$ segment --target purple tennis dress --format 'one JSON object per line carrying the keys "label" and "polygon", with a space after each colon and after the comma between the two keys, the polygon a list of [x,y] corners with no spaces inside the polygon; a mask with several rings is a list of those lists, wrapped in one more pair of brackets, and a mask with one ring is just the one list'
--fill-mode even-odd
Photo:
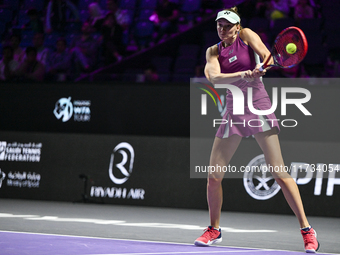
{"label": "purple tennis dress", "polygon": [[[265,89],[264,85],[260,79],[256,79],[252,82],[248,82],[244,80],[239,80],[231,84],[241,89],[244,95],[244,115],[233,115],[233,97],[230,91],[228,89],[226,97],[227,110],[223,117],[226,123],[225,124],[221,124],[216,134],[217,137],[222,138],[226,138],[236,134],[242,137],[245,137],[253,135],[257,133],[266,131],[276,127],[278,133],[280,130],[278,122],[274,113],[262,116],[254,114],[249,110],[247,102],[247,88],[252,86],[253,94],[253,105],[256,110],[267,110],[271,108],[271,101]],[[242,71],[253,70],[256,65],[255,56],[254,52],[250,46],[246,45],[238,35],[236,40],[231,46],[224,47],[221,41],[218,45],[219,56],[218,58],[221,68],[221,73],[232,73]]]}

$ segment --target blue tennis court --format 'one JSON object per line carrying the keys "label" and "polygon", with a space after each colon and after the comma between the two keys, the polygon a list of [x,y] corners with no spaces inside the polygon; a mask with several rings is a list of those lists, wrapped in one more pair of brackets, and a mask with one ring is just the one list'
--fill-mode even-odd
{"label": "blue tennis court", "polygon": [[302,254],[299,252],[274,250],[256,249],[212,246],[210,247],[197,247],[193,245],[171,243],[146,241],[124,240],[101,238],[82,237],[31,233],[8,232],[0,232],[1,255],[26,254],[44,255],[47,254],[70,255],[118,255],[122,254],[127,255],[139,255],[186,254],[236,254],[241,255],[252,254],[265,255],[269,254],[278,255],[289,255]]}

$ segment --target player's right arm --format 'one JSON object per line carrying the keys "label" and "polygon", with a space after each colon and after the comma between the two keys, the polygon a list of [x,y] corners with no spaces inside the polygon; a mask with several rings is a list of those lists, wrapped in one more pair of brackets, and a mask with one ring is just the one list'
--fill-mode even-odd
{"label": "player's right arm", "polygon": [[222,84],[231,83],[239,80],[242,79],[252,78],[252,74],[251,70],[232,73],[221,73],[221,70],[220,65],[218,59],[218,51],[217,44],[213,46],[209,47],[206,52],[206,59],[207,61],[204,72],[207,79],[213,84]]}

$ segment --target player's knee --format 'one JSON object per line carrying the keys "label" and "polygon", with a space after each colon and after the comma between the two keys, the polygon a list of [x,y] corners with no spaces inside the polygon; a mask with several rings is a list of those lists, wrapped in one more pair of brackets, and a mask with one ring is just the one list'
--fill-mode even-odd
{"label": "player's knee", "polygon": [[281,186],[279,187],[287,186],[287,184],[293,180],[291,176],[287,173],[280,173],[275,176],[275,178],[276,182]]}
{"label": "player's knee", "polygon": [[207,182],[209,187],[220,186],[223,179],[223,178],[213,175],[209,175],[208,180]]}

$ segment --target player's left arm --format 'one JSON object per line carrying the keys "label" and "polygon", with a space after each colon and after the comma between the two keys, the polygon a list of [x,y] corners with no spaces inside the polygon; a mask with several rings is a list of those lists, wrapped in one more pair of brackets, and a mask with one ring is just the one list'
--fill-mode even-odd
{"label": "player's left arm", "polygon": [[[271,56],[270,53],[270,52],[263,42],[262,41],[258,34],[248,28],[245,28],[241,30],[240,35],[241,39],[253,49],[255,53],[257,53],[263,62],[269,57]],[[273,60],[272,57],[269,61],[269,64],[273,64]],[[258,65],[256,69],[260,68],[258,67]]]}

